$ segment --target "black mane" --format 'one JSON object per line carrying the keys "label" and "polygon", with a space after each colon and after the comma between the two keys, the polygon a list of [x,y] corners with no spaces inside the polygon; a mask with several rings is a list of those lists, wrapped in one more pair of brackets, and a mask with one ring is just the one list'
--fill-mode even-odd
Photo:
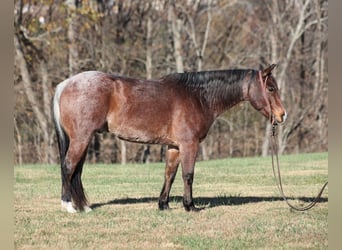
{"label": "black mane", "polygon": [[220,70],[196,72],[190,72],[169,74],[161,79],[162,82],[184,86],[185,89],[193,94],[198,93],[203,100],[203,97],[210,106],[221,106],[225,108],[230,107],[234,105],[241,100],[243,94],[242,91],[242,85],[240,84],[247,74],[251,73],[251,78],[254,79],[258,71],[250,69],[232,69],[230,70]]}
{"label": "black mane", "polygon": [[221,70],[207,71],[195,72],[175,73],[167,75],[161,79],[164,81],[177,83],[189,88],[199,88],[218,87],[226,85],[230,85],[241,81],[247,74],[247,73],[252,71],[255,75],[255,70],[247,69],[234,69],[230,70]]}

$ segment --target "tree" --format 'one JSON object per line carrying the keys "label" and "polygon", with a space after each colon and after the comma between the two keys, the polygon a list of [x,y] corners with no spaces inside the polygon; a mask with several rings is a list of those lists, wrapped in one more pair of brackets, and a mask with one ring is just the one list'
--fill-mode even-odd
{"label": "tree", "polygon": [[[327,150],[327,0],[245,1],[226,0],[134,1],[97,1],[93,0],[81,1],[61,0],[50,2],[43,1],[15,0],[15,32],[14,36],[15,54],[14,87],[16,99],[15,104],[14,123],[16,163],[57,162],[57,144],[50,112],[52,94],[57,84],[72,75],[81,71],[96,70],[139,78],[157,79],[163,75],[175,72],[236,68],[260,68],[272,63],[279,64],[274,75],[281,89],[281,96],[289,115],[288,120],[284,126],[279,128],[278,139],[281,153],[304,152]],[[265,119],[247,103],[238,105],[221,116],[213,125],[199,155],[200,160],[231,156],[235,157],[268,154],[270,127]],[[96,134],[89,148],[89,161],[94,162],[125,162],[160,161],[163,147],[134,144],[122,141],[109,134]]]}
{"label": "tree", "polygon": [[[299,42],[303,37],[306,32],[309,33],[313,25],[319,24],[327,18],[318,16],[314,13],[322,7],[318,4],[309,0],[299,1],[281,1],[275,0],[270,3],[265,3],[269,10],[272,25],[270,30],[271,44],[271,61],[276,61],[279,65],[276,78],[281,92],[280,96],[282,100],[286,100],[287,87],[286,83],[290,78],[288,73],[292,62],[297,59],[295,52],[298,46],[300,46]],[[283,153],[287,145],[287,141],[289,137],[295,129],[299,128],[312,106],[321,106],[316,102],[318,96],[310,97],[311,103],[306,103],[304,107],[297,107],[289,104],[298,103],[295,99],[288,103],[288,110],[291,110],[291,115],[287,122],[286,127],[280,127],[278,136],[279,154]],[[270,125],[268,123],[266,130],[262,154],[263,156],[267,155],[269,141]],[[323,83],[316,79],[315,88]],[[308,93],[302,93],[301,100],[303,100]],[[305,61],[307,58],[300,57],[300,61]],[[321,46],[320,40],[315,40],[319,43],[317,46]],[[303,72],[303,68],[300,72]],[[317,63],[319,64],[320,59]],[[313,49],[314,47],[309,48]]]}
{"label": "tree", "polygon": [[[15,61],[18,65],[21,76],[21,81],[23,85],[23,89],[31,106],[35,116],[39,125],[38,131],[42,134],[42,146],[45,150],[38,150],[38,154],[40,154],[43,162],[51,163],[55,161],[54,156],[54,151],[52,147],[52,138],[50,105],[51,95],[48,76],[48,72],[46,60],[42,52],[33,42],[35,40],[39,40],[46,35],[46,33],[42,33],[35,37],[29,37],[28,32],[22,25],[22,14],[24,3],[22,0],[19,3],[19,10],[18,17],[15,21],[15,34],[14,38],[15,56]],[[31,55],[39,60],[38,66],[38,71],[34,77],[38,77],[40,81],[40,88],[35,88],[40,91],[42,98],[36,94],[33,88],[34,84],[30,72],[29,68],[36,66],[28,63],[29,58],[24,55],[28,53],[28,50],[32,50]],[[15,128],[18,128],[17,123]]]}
{"label": "tree", "polygon": [[173,1],[169,4],[168,11],[168,19],[169,27],[172,39],[173,47],[173,52],[175,60],[176,66],[176,72],[180,73],[184,72],[183,58],[182,43],[181,35],[182,27],[183,25],[182,20],[177,17],[176,18],[175,11],[174,12],[175,5]]}

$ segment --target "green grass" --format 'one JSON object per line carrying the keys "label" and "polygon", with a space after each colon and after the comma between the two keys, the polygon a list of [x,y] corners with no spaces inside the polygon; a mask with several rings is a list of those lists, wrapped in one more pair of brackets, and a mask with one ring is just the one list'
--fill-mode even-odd
{"label": "green grass", "polygon": [[[194,192],[195,204],[207,207],[199,213],[186,213],[182,206],[183,184],[179,170],[171,192],[170,211],[158,211],[157,201],[163,182],[164,164],[135,165],[84,165],[83,182],[90,201],[95,208],[91,213],[69,214],[60,210],[60,170],[58,166],[35,165],[15,166],[14,173],[15,245],[16,249],[328,249],[328,229],[327,220],[328,212],[328,188],[323,193],[324,200],[308,212],[293,212],[280,197],[273,178],[270,158],[259,158],[229,159],[197,162],[195,172]],[[280,158],[285,193],[295,205],[307,204],[297,197],[311,198],[317,194],[322,184],[327,180],[328,164],[328,152],[315,154],[289,155]]]}

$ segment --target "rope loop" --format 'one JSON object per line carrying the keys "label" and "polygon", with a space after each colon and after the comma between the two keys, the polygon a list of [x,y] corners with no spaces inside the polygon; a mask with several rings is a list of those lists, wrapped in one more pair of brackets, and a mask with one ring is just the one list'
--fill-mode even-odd
{"label": "rope loop", "polygon": [[[271,135],[272,143],[272,167],[275,180],[278,188],[282,197],[290,208],[297,211],[305,211],[310,209],[316,205],[321,197],[322,194],[325,188],[328,184],[328,181],[324,183],[320,191],[316,197],[311,203],[304,207],[297,207],[291,204],[286,197],[284,193],[283,188],[281,177],[279,160],[278,155],[278,146],[275,134],[276,134],[276,124],[272,124],[272,137]],[[277,173],[276,175],[274,160],[274,155],[275,155],[277,167]]]}

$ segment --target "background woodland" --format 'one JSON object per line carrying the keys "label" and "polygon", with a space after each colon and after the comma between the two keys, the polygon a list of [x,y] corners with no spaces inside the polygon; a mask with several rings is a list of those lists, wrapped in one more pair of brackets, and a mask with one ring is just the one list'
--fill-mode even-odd
{"label": "background woodland", "polygon": [[[259,69],[273,63],[279,64],[273,72],[280,88],[282,99],[288,113],[288,119],[285,125],[278,128],[278,140],[281,154],[328,151],[328,23],[328,0],[181,0],[177,1],[157,0],[66,0],[14,0],[14,89],[15,95],[14,118],[14,164],[35,163],[55,163],[59,161],[56,137],[51,115],[51,103],[55,86],[70,76],[86,70],[96,70],[139,78],[156,79],[168,73],[190,71],[236,68],[250,68]],[[198,159],[205,160],[218,158],[268,155],[270,127],[265,118],[256,111],[247,103],[242,103],[222,115],[213,125],[206,139],[202,144]],[[116,163],[164,161],[165,146],[135,144],[122,141],[110,133],[95,134],[88,151],[88,162]]]}

